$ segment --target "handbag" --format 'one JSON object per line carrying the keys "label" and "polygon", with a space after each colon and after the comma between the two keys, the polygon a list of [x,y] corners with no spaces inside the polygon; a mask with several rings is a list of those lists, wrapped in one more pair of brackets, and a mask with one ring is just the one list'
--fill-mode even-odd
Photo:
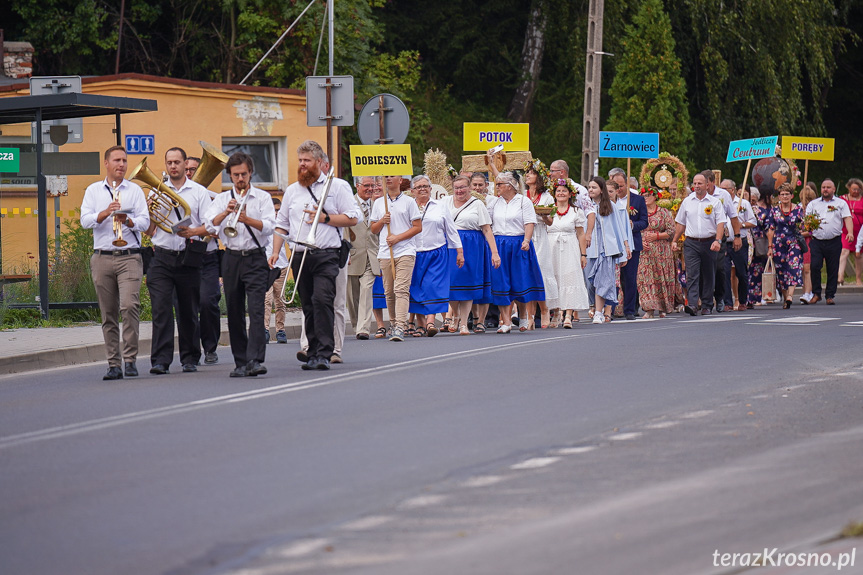
{"label": "handbag", "polygon": [[[351,242],[343,238],[339,249],[339,269],[344,268],[348,261],[352,247]],[[338,232],[341,234],[341,231]]]}
{"label": "handbag", "polygon": [[201,268],[203,265],[203,259],[207,249],[207,242],[188,239],[187,238],[185,250],[183,252],[182,267]]}
{"label": "handbag", "polygon": [[762,276],[762,299],[771,303],[775,298],[776,292],[776,287],[775,266],[772,257],[768,257]]}
{"label": "handbag", "polygon": [[759,236],[754,238],[754,258],[763,258],[767,257],[769,249],[768,238],[765,236]]}
{"label": "handbag", "polygon": [[799,232],[795,234],[795,238],[801,251],[801,255],[809,252],[809,247],[807,242],[805,238]]}
{"label": "handbag", "polygon": [[267,291],[271,288],[276,280],[280,277],[284,268],[274,267],[269,270],[268,274],[267,287]]}

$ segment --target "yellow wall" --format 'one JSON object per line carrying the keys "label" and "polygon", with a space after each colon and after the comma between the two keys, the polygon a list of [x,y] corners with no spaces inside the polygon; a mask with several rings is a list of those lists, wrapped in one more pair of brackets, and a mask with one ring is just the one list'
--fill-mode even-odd
{"label": "yellow wall", "polygon": [[[164,168],[164,153],[169,147],[180,146],[191,156],[201,156],[200,139],[220,149],[223,138],[278,138],[279,184],[268,189],[277,194],[296,179],[296,148],[303,140],[316,139],[326,150],[326,129],[306,127],[305,95],[294,91],[259,88],[245,89],[224,85],[184,82],[178,83],[160,78],[132,75],[85,79],[82,90],[86,93],[157,100],[158,111],[121,115],[121,134],[151,134],[155,136],[155,153],[146,160],[149,167],[160,176]],[[24,272],[38,269],[38,245],[35,188],[13,188],[0,182],[0,214],[7,211],[0,221],[2,241],[2,273]],[[63,145],[61,152],[97,151],[101,154],[116,142],[113,116],[84,118],[84,143]],[[69,176],[69,196],[60,197],[61,219],[78,218],[73,212],[81,203],[84,191],[99,176]],[[1,136],[30,136],[30,124],[0,125]],[[53,246],[54,222],[54,198],[48,198],[48,232]],[[28,95],[30,90],[25,87],[17,92],[0,93],[0,98]],[[129,154],[129,173],[144,156]],[[221,180],[218,176],[209,187],[215,191],[222,191]],[[15,147],[1,141],[0,147]]]}

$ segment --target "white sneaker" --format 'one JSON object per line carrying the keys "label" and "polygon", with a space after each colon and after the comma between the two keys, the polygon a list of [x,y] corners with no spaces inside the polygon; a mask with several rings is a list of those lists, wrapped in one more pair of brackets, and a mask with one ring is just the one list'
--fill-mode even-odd
{"label": "white sneaker", "polygon": [[595,312],[592,322],[594,324],[603,324],[604,322],[604,317],[602,313],[597,312],[596,314]]}
{"label": "white sneaker", "polygon": [[802,294],[799,299],[801,300],[799,301],[804,304],[808,304],[811,300],[813,296],[812,292],[809,292]]}

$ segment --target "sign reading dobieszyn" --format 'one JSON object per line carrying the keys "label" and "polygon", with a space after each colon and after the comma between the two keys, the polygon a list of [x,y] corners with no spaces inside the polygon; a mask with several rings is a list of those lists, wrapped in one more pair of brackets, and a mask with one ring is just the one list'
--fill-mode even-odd
{"label": "sign reading dobieszyn", "polygon": [[833,138],[821,138],[782,136],[782,157],[790,159],[799,159],[823,161],[834,161],[835,141]]}
{"label": "sign reading dobieszyn", "polygon": [[599,135],[600,146],[599,151],[599,158],[634,158],[647,159],[659,157],[659,133],[621,132],[605,132],[601,131]]}
{"label": "sign reading dobieszyn", "polygon": [[776,144],[778,140],[778,136],[772,136],[740,140],[730,142],[727,154],[726,163],[737,161],[773,157],[775,153]]}
{"label": "sign reading dobieszyn", "polygon": [[351,163],[351,172],[353,176],[388,176],[409,175],[413,173],[411,149],[409,144],[391,144],[387,145],[350,145]]}
{"label": "sign reading dobieszyn", "polygon": [[463,151],[485,151],[499,144],[504,144],[504,151],[529,151],[530,147],[529,136],[529,124],[523,123],[464,123],[463,132]]}

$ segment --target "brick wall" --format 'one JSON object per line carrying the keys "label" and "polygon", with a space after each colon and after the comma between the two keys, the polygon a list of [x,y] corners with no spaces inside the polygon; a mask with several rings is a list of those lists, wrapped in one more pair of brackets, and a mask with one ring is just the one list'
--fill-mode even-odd
{"label": "brick wall", "polygon": [[32,74],[32,69],[33,47],[29,42],[11,42],[7,41],[3,43],[3,71],[6,76],[12,78],[24,79],[29,78]]}

